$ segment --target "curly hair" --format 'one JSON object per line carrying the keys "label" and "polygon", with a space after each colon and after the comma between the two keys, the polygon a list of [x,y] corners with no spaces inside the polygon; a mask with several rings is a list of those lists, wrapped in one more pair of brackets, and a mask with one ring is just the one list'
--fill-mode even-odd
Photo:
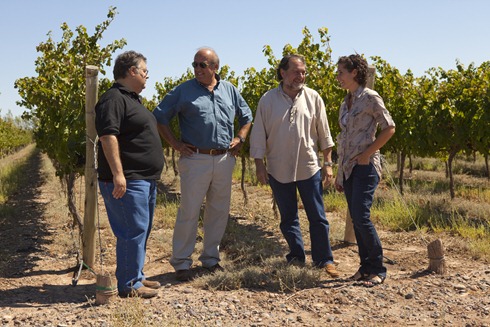
{"label": "curly hair", "polygon": [[116,59],[113,70],[114,80],[120,79],[126,77],[129,69],[133,66],[138,66],[141,61],[147,62],[146,57],[140,53],[131,50],[120,54]]}
{"label": "curly hair", "polygon": [[342,64],[347,71],[351,72],[355,69],[357,70],[357,74],[354,79],[359,85],[365,86],[367,82],[368,70],[368,66],[367,62],[361,55],[357,54],[352,54],[352,55],[340,57],[336,65]]}
{"label": "curly hair", "polygon": [[305,58],[301,55],[295,54],[291,54],[283,57],[279,64],[276,73],[277,71],[277,77],[279,81],[282,81],[282,76],[280,72],[281,69],[286,70],[289,68],[289,63],[291,59],[296,59],[305,64]]}

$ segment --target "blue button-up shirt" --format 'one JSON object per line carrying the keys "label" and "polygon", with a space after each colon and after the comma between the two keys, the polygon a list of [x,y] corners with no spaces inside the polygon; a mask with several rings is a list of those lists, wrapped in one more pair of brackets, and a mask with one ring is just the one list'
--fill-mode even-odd
{"label": "blue button-up shirt", "polygon": [[169,125],[174,116],[178,115],[182,141],[203,149],[228,149],[234,136],[234,122],[236,116],[240,127],[251,122],[253,118],[251,110],[235,86],[229,82],[219,80],[212,93],[194,78],[181,84],[168,93],[153,112],[158,122],[164,125]]}

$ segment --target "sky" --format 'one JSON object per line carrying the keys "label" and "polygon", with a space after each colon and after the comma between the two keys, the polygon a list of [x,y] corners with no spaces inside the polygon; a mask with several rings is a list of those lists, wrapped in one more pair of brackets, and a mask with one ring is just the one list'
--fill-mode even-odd
{"label": "sky", "polygon": [[[186,0],[77,0],[0,0],[0,35],[2,71],[0,78],[0,117],[10,113],[19,117],[25,109],[15,105],[21,99],[13,85],[17,78],[37,76],[35,70],[36,46],[48,39],[47,34],[51,30],[54,42],[61,41],[61,24],[65,21],[73,31],[80,25],[86,26],[89,35],[93,35],[96,26],[105,20],[110,6],[116,7],[118,13],[108,29],[103,35],[102,46],[125,37],[128,45],[114,53],[114,57],[123,51],[134,50],[142,53],[148,58],[149,79],[142,95],[150,99],[155,93],[155,82],[163,82],[164,77],[180,77],[189,68],[197,49],[204,46],[212,47],[219,55],[221,65],[228,65],[238,75],[243,75],[244,70],[251,67],[259,69],[269,66],[262,51],[265,45],[271,46],[277,59],[281,57],[283,47],[287,44],[297,47],[303,38],[302,29],[308,27],[316,43],[320,43],[319,28],[326,27],[331,38],[332,57],[334,62],[341,56],[356,53],[369,57],[379,56],[404,73],[409,69],[417,76],[422,76],[429,68],[438,67],[448,70],[456,68],[456,59],[466,66],[472,63],[477,65],[490,60],[490,1],[486,0],[362,0],[304,0],[300,1],[282,0],[210,0],[206,1]],[[112,66],[106,70],[112,80]]]}

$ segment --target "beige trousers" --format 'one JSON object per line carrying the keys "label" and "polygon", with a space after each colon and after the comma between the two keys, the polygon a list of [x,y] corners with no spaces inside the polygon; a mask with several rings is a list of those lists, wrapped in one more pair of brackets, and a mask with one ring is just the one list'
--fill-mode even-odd
{"label": "beige trousers", "polygon": [[195,248],[200,210],[204,199],[205,203],[203,222],[204,237],[203,242],[203,251],[199,258],[203,267],[211,267],[220,261],[219,254],[219,246],[227,225],[229,215],[231,194],[232,174],[236,161],[235,157],[227,153],[222,155],[213,156],[204,154],[194,154],[189,157],[181,157],[178,164],[180,176],[181,190],[181,203],[177,215],[173,237],[173,249],[170,261],[175,270],[189,269],[193,262],[191,256]]}

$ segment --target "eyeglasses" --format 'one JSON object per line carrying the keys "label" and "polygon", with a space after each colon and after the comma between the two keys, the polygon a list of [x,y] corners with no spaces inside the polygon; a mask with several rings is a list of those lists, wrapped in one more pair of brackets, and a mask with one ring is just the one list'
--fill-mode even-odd
{"label": "eyeglasses", "polygon": [[137,70],[141,70],[147,77],[149,73],[149,70],[147,69],[143,69],[136,67],[139,69]]}
{"label": "eyeglasses", "polygon": [[149,70],[147,69],[143,69],[139,67],[135,66],[134,66],[137,70],[142,71],[144,75],[144,77],[147,77],[149,73]]}
{"label": "eyeglasses", "polygon": [[289,110],[290,110],[289,121],[291,125],[294,121],[295,116],[297,111],[297,108],[293,105],[292,105]]}
{"label": "eyeglasses", "polygon": [[204,62],[192,62],[192,67],[196,68],[198,65],[200,68],[204,68],[203,69],[208,67],[211,64]]}

